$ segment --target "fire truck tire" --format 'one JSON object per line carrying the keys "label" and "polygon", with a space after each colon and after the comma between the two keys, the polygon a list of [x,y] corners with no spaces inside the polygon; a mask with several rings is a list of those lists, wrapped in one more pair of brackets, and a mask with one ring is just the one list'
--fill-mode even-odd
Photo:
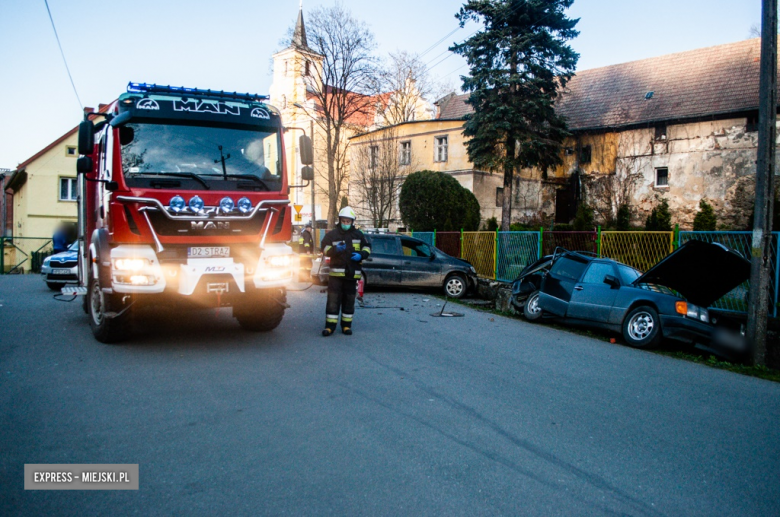
{"label": "fire truck tire", "polygon": [[260,290],[247,297],[247,299],[234,306],[233,313],[241,327],[245,330],[257,332],[266,332],[275,329],[281,322],[284,316],[285,306],[282,302],[279,291],[274,289],[268,289],[266,290]]}
{"label": "fire truck tire", "polygon": [[107,344],[119,342],[126,337],[126,324],[127,314],[116,318],[107,318],[104,313],[115,311],[113,295],[102,292],[99,282],[95,279],[90,279],[88,293],[87,292],[90,325],[94,336],[99,342]]}

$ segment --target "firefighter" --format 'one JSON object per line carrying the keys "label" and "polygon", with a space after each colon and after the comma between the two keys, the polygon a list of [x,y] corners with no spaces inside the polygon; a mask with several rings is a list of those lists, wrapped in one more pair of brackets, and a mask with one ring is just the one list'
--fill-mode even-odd
{"label": "firefighter", "polygon": [[314,247],[313,248],[312,223],[307,223],[304,228],[300,235],[298,240],[299,248],[299,253],[312,254]]}
{"label": "firefighter", "polygon": [[357,282],[362,276],[361,262],[370,255],[370,247],[363,233],[354,226],[356,216],[352,208],[346,207],[339,212],[339,219],[337,227],[326,234],[322,242],[323,254],[330,257],[330,266],[326,312],[326,323],[325,328],[322,332],[322,336],[329,336],[335,331],[341,312],[341,322],[342,332],[347,335],[352,335],[352,327],[357,289]]}

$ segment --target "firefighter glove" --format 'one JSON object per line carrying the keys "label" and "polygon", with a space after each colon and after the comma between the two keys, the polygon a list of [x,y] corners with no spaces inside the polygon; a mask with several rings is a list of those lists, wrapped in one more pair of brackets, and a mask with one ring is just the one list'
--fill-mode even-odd
{"label": "firefighter glove", "polygon": [[357,262],[359,262],[363,260],[363,258],[361,254],[357,252],[353,252],[351,256],[351,260]]}
{"label": "firefighter glove", "polygon": [[340,253],[342,253],[346,251],[346,243],[343,243],[343,242],[335,246],[336,251]]}

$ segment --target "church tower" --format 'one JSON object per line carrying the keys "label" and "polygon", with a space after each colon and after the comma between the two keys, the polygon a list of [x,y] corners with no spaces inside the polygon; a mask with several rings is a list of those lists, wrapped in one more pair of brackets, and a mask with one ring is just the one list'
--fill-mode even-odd
{"label": "church tower", "polygon": [[[304,129],[309,136],[314,108],[314,103],[307,98],[307,88],[321,80],[323,57],[308,46],[302,8],[299,11],[291,43],[288,47],[273,55],[273,78],[270,90],[270,104],[280,109],[285,127]],[[298,138],[302,133],[297,130],[290,130],[285,133],[284,140],[287,157],[287,167],[291,184],[300,184],[300,163],[298,147]],[[310,196],[307,188],[305,193],[298,189],[293,189],[291,193],[291,201],[296,204],[301,204],[306,206],[302,212],[305,221],[311,219],[312,215]],[[315,122],[315,132],[317,127]]]}

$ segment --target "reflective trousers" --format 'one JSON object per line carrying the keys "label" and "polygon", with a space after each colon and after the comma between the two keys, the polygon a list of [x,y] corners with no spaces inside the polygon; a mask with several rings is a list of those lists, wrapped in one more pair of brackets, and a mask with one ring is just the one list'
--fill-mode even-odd
{"label": "reflective trousers", "polygon": [[328,292],[326,308],[326,328],[333,330],[335,329],[339,320],[339,313],[341,313],[341,328],[352,327],[357,289],[357,279],[350,279],[342,277],[336,277],[330,276],[328,282]]}

